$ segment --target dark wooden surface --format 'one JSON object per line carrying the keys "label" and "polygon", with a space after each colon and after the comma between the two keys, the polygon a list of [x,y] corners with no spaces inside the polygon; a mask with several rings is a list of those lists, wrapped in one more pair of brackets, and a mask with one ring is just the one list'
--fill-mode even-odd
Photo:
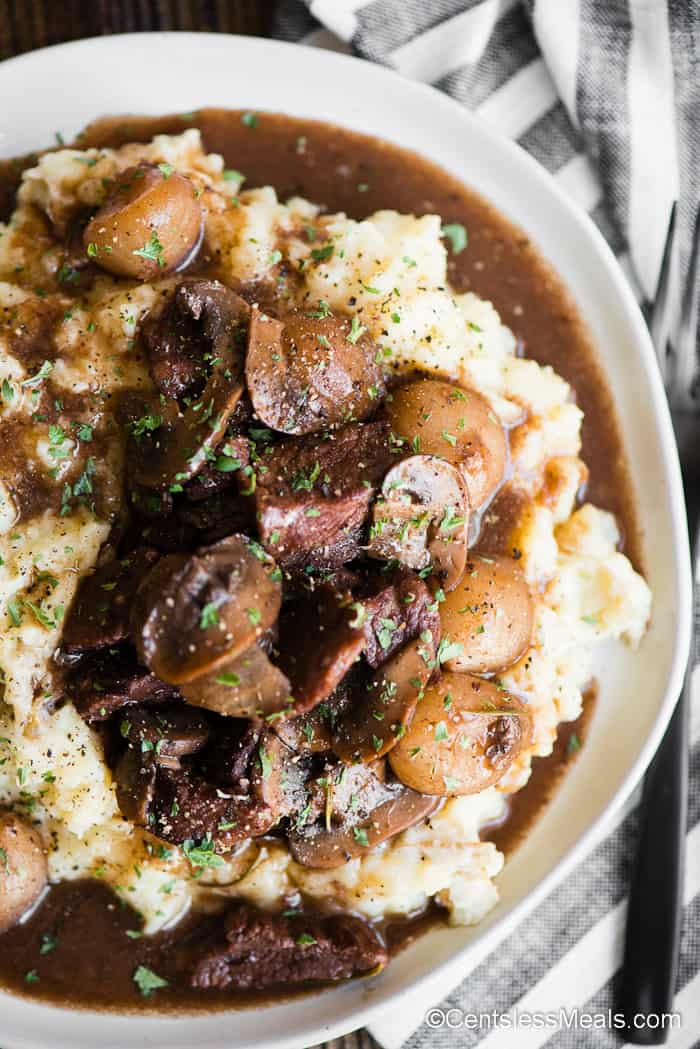
{"label": "dark wooden surface", "polygon": [[[158,30],[206,31],[268,35],[272,24],[274,0],[0,0],[0,60],[43,47],[88,37],[118,33]],[[366,1032],[358,1031],[343,1038],[332,1041],[316,1049],[377,1049],[376,1045]]]}
{"label": "dark wooden surface", "polygon": [[190,30],[267,35],[270,30],[275,0],[0,0],[0,60],[31,50],[72,40],[106,34],[154,30]]}

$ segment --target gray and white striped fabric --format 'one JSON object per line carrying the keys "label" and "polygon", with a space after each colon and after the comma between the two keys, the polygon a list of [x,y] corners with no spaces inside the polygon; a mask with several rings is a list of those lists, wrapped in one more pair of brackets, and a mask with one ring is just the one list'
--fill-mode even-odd
{"label": "gray and white striped fabric", "polygon": [[[279,0],[274,31],[281,38],[349,50],[440,88],[487,120],[492,128],[518,141],[594,219],[610,243],[640,300],[653,298],[671,205],[678,198],[681,235],[677,274],[685,271],[692,224],[700,193],[700,0],[294,0]],[[578,868],[492,954],[472,960],[473,969],[441,1005],[475,1013],[551,1010],[567,1005],[594,1012],[613,1007],[621,957],[627,889],[636,840],[638,792],[619,815],[617,825]],[[487,1049],[601,1049],[625,1044],[613,1030],[501,1030],[431,1029],[422,1021],[434,999],[389,1012],[374,1024],[370,1034],[386,1049],[433,1049],[477,1046]],[[683,1016],[682,1026],[668,1037],[671,1049],[700,1047],[700,678],[696,677],[693,707],[686,908],[676,1008]],[[355,1036],[357,1046],[371,1043],[367,1033]]]}

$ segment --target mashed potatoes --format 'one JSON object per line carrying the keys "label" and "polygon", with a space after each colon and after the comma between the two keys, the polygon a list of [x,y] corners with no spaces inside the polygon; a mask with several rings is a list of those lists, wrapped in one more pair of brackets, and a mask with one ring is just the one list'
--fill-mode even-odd
{"label": "mashed potatoes", "polygon": [[[95,563],[110,526],[81,499],[21,520],[6,479],[0,478],[0,663],[4,685],[0,710],[0,803],[13,804],[36,820],[49,848],[52,879],[101,876],[144,915],[149,932],[177,919],[192,899],[212,892],[238,895],[267,907],[298,894],[336,901],[371,918],[412,912],[436,896],[457,924],[477,922],[494,904],[503,857],[492,843],[479,841],[479,826],[502,815],[505,795],[527,783],[532,757],[550,754],[559,723],[578,717],[596,643],[613,638],[637,645],[651,613],[649,588],[618,549],[619,536],[613,517],[589,504],[577,507],[576,497],[587,471],[579,456],[582,415],[566,382],[551,369],[515,356],[515,339],[490,303],[449,289],[440,218],[381,211],[359,222],[342,215],[322,215],[314,204],[295,198],[282,205],[270,187],[241,192],[237,179],[224,173],[221,157],[204,155],[197,130],[115,150],[61,150],[46,155],[24,175],[13,220],[0,230],[0,383],[0,440],[20,440],[35,476],[61,485],[82,437],[78,428],[65,437],[56,456],[56,437],[35,413],[35,392],[49,377],[55,397],[104,399],[121,390],[151,388],[137,340],[140,323],[174,280],[132,285],[100,274],[78,302],[65,295],[57,242],[77,205],[92,206],[100,199],[102,180],[141,160],[170,165],[193,179],[205,213],[205,238],[224,282],[277,281],[293,305],[319,304],[356,315],[394,369],[420,369],[455,380],[482,392],[510,432],[512,482],[529,500],[510,537],[536,598],[533,647],[502,676],[505,685],[526,699],[534,720],[534,740],[495,788],[448,801],[436,815],[337,870],[315,870],[295,864],[283,843],[256,842],[233,860],[195,880],[179,849],[166,846],[122,820],[99,740],[70,704],[56,705],[48,667],[79,580]],[[47,309],[58,315],[41,369],[31,372],[12,347],[26,311]],[[99,467],[118,475],[123,464],[115,451]],[[289,261],[299,278],[285,284],[279,267]]]}

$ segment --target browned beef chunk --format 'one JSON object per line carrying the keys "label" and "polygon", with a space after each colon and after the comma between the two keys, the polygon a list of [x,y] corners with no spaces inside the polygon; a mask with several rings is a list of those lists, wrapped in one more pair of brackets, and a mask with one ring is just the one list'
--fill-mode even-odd
{"label": "browned beef chunk", "polygon": [[310,710],[332,693],[361,654],[365,645],[365,637],[350,593],[337,591],[328,584],[321,584],[314,589],[286,603],[280,616],[277,663],[289,679],[295,710],[299,713]]}
{"label": "browned beef chunk", "polygon": [[118,648],[83,661],[68,671],[66,678],[65,691],[82,717],[89,723],[105,721],[116,711],[125,706],[136,704],[159,704],[177,699],[180,693],[176,687],[163,681],[138,664],[132,652],[124,648]]}
{"label": "browned beef chunk", "polygon": [[191,986],[198,988],[234,988],[248,990],[315,981],[333,981],[348,978],[386,964],[388,957],[387,951],[374,929],[361,919],[350,915],[282,917],[273,915],[239,903],[226,914],[224,933],[219,942],[209,946],[194,966],[191,976]]}
{"label": "browned beef chunk", "polygon": [[363,528],[375,493],[392,460],[388,426],[383,421],[363,424],[352,424],[322,439],[315,436],[284,440],[265,457],[261,468],[257,468],[256,504],[259,532],[263,544],[284,568],[306,565],[334,568],[358,556],[363,536]]}
{"label": "browned beef chunk", "polygon": [[124,558],[111,560],[81,581],[64,627],[62,647],[67,654],[78,654],[90,650],[113,645],[125,639],[128,634],[129,613],[134,594],[148,569],[158,560],[159,553],[150,547],[139,547]]}
{"label": "browned beef chunk", "polygon": [[185,502],[177,507],[175,517],[180,527],[190,538],[188,543],[183,542],[178,549],[183,549],[196,545],[209,545],[237,532],[250,532],[254,530],[255,524],[250,505],[236,494],[221,492],[202,501],[193,503]]}
{"label": "browned beef chunk", "polygon": [[436,645],[440,638],[440,621],[436,601],[423,580],[409,571],[399,571],[387,579],[375,578],[365,596],[359,598],[364,610],[364,631],[366,639],[365,658],[371,667],[376,668],[386,661],[408,641],[429,629]]}
{"label": "browned beef chunk", "polygon": [[[116,768],[119,801],[125,816],[149,828],[155,835],[175,844],[205,840],[220,852],[225,852],[241,841],[267,833],[279,820],[303,808],[306,803],[306,780],[309,770],[273,733],[250,726],[237,735],[236,729],[226,730],[217,739],[220,721],[210,716],[207,724],[216,732],[212,744],[201,754],[192,751],[201,744],[202,734],[197,723],[186,733],[176,726],[179,736],[169,748],[171,755],[143,747],[130,723],[124,733],[129,743]],[[191,755],[180,762],[184,747]]]}
{"label": "browned beef chunk", "polygon": [[186,396],[196,396],[204,386],[210,364],[212,333],[226,327],[231,327],[231,338],[245,339],[245,333],[238,328],[247,311],[242,300],[218,282],[191,279],[180,284],[163,309],[146,320],[142,327],[142,335],[148,356],[150,374],[158,390],[167,397],[178,400]]}

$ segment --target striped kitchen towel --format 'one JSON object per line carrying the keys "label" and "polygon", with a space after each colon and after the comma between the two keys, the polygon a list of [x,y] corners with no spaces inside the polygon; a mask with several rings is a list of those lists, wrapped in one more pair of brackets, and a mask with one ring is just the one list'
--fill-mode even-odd
{"label": "striped kitchen towel", "polygon": [[[608,239],[640,300],[653,298],[672,201],[678,198],[681,235],[675,278],[684,272],[700,187],[700,0],[279,0],[274,30],[282,38],[349,50],[440,88],[487,120],[491,128],[513,138],[547,168],[579,205],[588,211]],[[618,816],[616,826],[579,867],[492,954],[470,956],[468,977],[440,1005],[466,1012],[550,1011],[566,1005],[594,1013],[614,1007],[624,931],[625,899],[636,842],[638,791]],[[386,1012],[370,1032],[385,1049],[461,1049],[478,1045],[484,1049],[599,1049],[622,1045],[625,1040],[612,1030],[545,1029],[480,1031],[428,1026],[425,1012],[445,995],[445,986],[434,986],[411,1007]],[[696,677],[693,706],[686,907],[676,1007],[683,1014],[683,1026],[668,1036],[671,1049],[700,1047],[700,678]],[[345,1048],[370,1044],[364,1032],[342,1042]]]}

